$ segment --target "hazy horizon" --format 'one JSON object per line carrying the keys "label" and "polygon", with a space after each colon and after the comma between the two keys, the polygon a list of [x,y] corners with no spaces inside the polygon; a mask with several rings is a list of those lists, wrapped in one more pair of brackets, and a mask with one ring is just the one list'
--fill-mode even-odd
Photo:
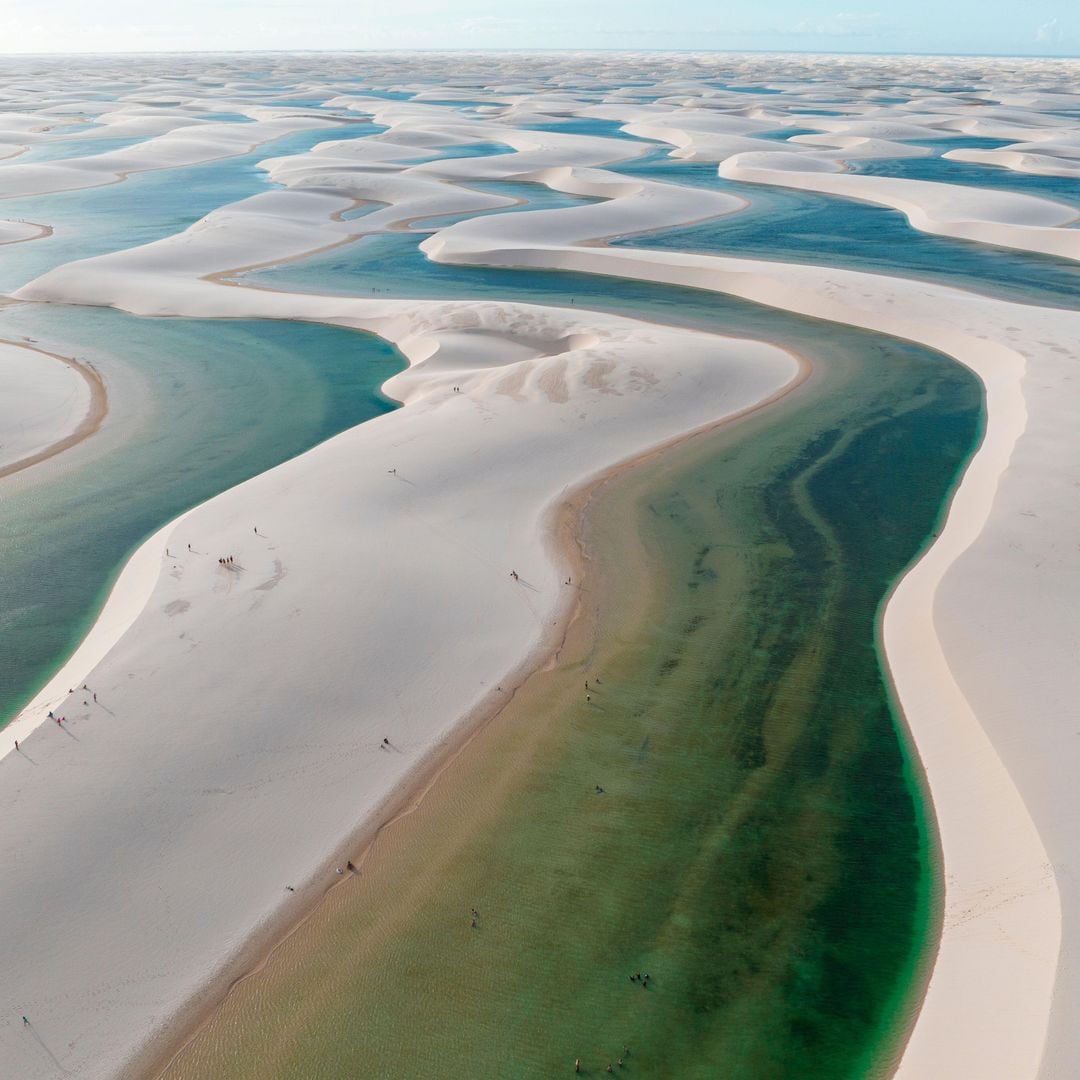
{"label": "hazy horizon", "polygon": [[51,0],[44,5],[12,0],[0,14],[1,55],[28,55],[173,52],[440,51],[662,51],[831,53],[861,55],[941,55],[1076,58],[1080,53],[1080,10],[1037,0],[1021,9],[1012,3],[958,0],[946,7],[930,0],[868,2],[861,0],[839,6],[828,0],[769,0],[719,13],[707,0],[678,0],[660,10],[649,0],[522,0],[511,6],[487,0],[398,0],[390,10],[361,11],[338,0],[236,0],[226,7],[203,0],[189,0],[181,11],[128,0],[102,0],[91,12],[75,0]]}

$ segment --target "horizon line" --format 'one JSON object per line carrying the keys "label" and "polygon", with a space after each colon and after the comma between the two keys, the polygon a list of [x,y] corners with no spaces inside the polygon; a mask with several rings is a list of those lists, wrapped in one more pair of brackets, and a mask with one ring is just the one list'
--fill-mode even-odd
{"label": "horizon line", "polygon": [[486,53],[535,54],[573,53],[685,54],[714,54],[832,56],[933,57],[975,59],[1010,59],[1073,60],[1080,59],[1080,53],[1023,53],[853,50],[776,48],[772,49],[604,47],[577,48],[568,46],[538,47],[364,47],[352,48],[272,48],[93,50],[89,51],[61,50],[30,52],[0,52],[0,60],[19,57],[81,56],[89,57],[116,56],[192,55],[341,55],[389,53],[464,54]]}

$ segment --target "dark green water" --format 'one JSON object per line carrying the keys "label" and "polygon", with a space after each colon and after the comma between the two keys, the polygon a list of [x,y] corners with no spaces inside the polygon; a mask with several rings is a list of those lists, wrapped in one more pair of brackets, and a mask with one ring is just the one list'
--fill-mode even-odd
{"label": "dark green water", "polygon": [[135,384],[138,390],[115,398],[108,432],[50,462],[5,481],[0,531],[0,723],[9,720],[80,640],[120,566],[141,540],[186,509],[392,407],[377,388],[404,364],[395,350],[377,338],[340,329],[301,323],[138,319],[113,310],[29,305],[0,310],[0,337],[29,336],[94,360],[119,386]]}
{"label": "dark green water", "polygon": [[[876,622],[881,599],[936,526],[949,491],[980,433],[981,391],[973,376],[938,354],[894,343],[880,352],[845,342],[814,383],[761,416],[685,447],[619,482],[594,509],[591,540],[601,550],[601,574],[587,583],[600,620],[594,652],[550,680],[461,764],[428,817],[403,839],[386,838],[389,872],[364,869],[354,899],[341,904],[231,1001],[169,1073],[170,1080],[427,1076],[545,1078],[571,1072],[576,1057],[594,1077],[630,1046],[626,1069],[645,1077],[836,1080],[877,1074],[902,1036],[932,919],[929,832],[877,659]],[[482,912],[478,928],[467,925],[473,904]],[[648,991],[629,976],[649,972]]]}
{"label": "dark green water", "polygon": [[[569,725],[492,828],[470,841],[385,958],[357,958],[357,988],[337,994],[282,1054],[272,1076],[550,1076],[566,1070],[579,1045],[634,1046],[634,1067],[648,1076],[843,1077],[866,1073],[896,1028],[929,927],[929,843],[879,669],[874,637],[876,610],[890,583],[922,545],[979,430],[980,394],[973,376],[929,350],[705,293],[588,276],[437,266],[422,259],[411,236],[380,237],[256,277],[289,288],[576,303],[792,345],[822,364],[823,383],[652,482],[638,527],[656,555],[652,570],[666,585],[666,602],[635,644],[614,643],[601,718],[576,706],[551,722]],[[114,442],[88,443],[7,496],[0,531],[0,716],[10,715],[76,642],[120,563],[143,536],[187,507],[389,407],[374,389],[399,365],[392,349],[347,331],[288,324],[136,320],[113,312],[27,307],[0,313],[0,330],[110,354],[141,377],[142,399],[119,402]],[[467,960],[439,929],[464,896],[479,896],[503,923]],[[626,978],[631,970],[649,970],[656,981],[645,995]],[[263,1043],[285,1024],[259,1022],[247,1034]],[[607,794],[599,803],[591,792],[599,774]],[[258,1052],[238,1059],[262,1069]]]}

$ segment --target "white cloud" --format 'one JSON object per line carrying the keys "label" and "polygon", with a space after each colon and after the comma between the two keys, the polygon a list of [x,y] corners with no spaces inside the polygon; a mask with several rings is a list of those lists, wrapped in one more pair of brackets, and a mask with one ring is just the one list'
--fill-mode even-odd
{"label": "white cloud", "polygon": [[1045,22],[1036,29],[1035,40],[1042,43],[1060,43],[1063,36],[1062,31],[1055,16]]}

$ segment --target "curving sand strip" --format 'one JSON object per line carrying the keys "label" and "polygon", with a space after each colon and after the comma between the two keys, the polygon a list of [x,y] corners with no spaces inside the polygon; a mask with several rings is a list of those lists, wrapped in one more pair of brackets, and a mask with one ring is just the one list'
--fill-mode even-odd
{"label": "curving sand strip", "polygon": [[88,363],[14,341],[0,340],[0,479],[42,462],[83,441],[100,428],[108,409],[106,390],[100,374]]}
{"label": "curving sand strip", "polygon": [[738,154],[721,163],[720,174],[731,179],[814,191],[887,206],[902,212],[913,227],[925,232],[1080,261],[1080,231],[1061,227],[1075,224],[1079,215],[1073,207],[1028,195],[935,182],[837,172],[837,164],[819,158],[810,163],[804,154]]}
{"label": "curving sand strip", "polygon": [[0,220],[0,245],[20,243],[52,235],[51,227],[19,220]]}
{"label": "curving sand strip", "polygon": [[[113,1076],[150,1038],[170,1041],[170,1022],[210,984],[225,985],[249,960],[245,945],[269,926],[287,924],[336,880],[334,867],[354,831],[453,735],[458,718],[499,701],[498,685],[541,645],[574,595],[548,545],[547,517],[566,492],[620,460],[760,402],[800,376],[797,360],[776,348],[601,316],[520,305],[377,303],[310,298],[338,323],[376,325],[417,360],[386,386],[406,407],[364,424],[192,511],[148,542],[124,571],[90,640],[15,724],[21,747],[0,759],[0,843],[6,932],[0,938],[6,1015],[27,1014],[64,1068],[85,1077]],[[29,1080],[54,1075],[55,1066],[13,1026],[0,1025],[0,1058],[6,1072]],[[204,285],[237,305],[281,306],[274,294]],[[47,708],[68,718],[63,730],[43,717]],[[66,885],[79,881],[77,905]]]}
{"label": "curving sand strip", "polygon": [[1011,147],[996,150],[962,149],[948,151],[942,156],[948,159],[1038,175],[1058,176],[1066,178],[1080,178],[1080,144],[1017,144]]}
{"label": "curving sand strip", "polygon": [[[1069,725],[1071,691],[1061,672],[1070,670],[1077,641],[1071,614],[1080,597],[1060,574],[1049,588],[1037,583],[1042,567],[1062,565],[1060,539],[1076,530],[1048,460],[1069,461],[1073,442],[1071,374],[1080,357],[1080,315],[1006,303],[943,287],[823,268],[652,251],[560,247],[504,250],[480,219],[446,229],[423,243],[430,256],[445,261],[549,267],[668,282],[732,293],[752,300],[904,337],[941,349],[972,368],[987,386],[989,417],[986,441],[959,492],[932,561],[895,594],[901,612],[922,617],[898,634],[896,617],[886,618],[888,659],[913,737],[930,782],[946,865],[945,926],[929,989],[898,1075],[915,1078],[941,1073],[1013,1080],[1038,1075],[1044,1050],[1067,1061],[1077,1048],[1069,1017],[1080,996],[1080,966],[1072,962],[1068,944],[1080,934],[1080,898],[1070,877],[1054,873],[1073,858],[1071,779],[1080,759]],[[1063,762],[1053,785],[1047,783],[1046,761]],[[1022,542],[1015,537],[1017,519],[1029,524]],[[1035,729],[1028,721],[1034,702],[1042,722]]]}
{"label": "curving sand strip", "polygon": [[16,163],[0,167],[0,199],[19,196],[38,195],[100,186],[116,182],[133,173],[182,167],[249,153],[262,144],[298,131],[329,126],[335,122],[332,118],[322,119],[296,117],[246,124],[210,123],[193,127],[179,127],[131,147],[54,162]]}

